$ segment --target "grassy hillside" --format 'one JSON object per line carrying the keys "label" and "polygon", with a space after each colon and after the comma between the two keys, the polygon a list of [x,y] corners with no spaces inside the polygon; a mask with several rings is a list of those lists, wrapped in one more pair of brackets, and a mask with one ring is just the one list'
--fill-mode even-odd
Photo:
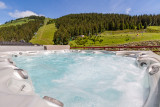
{"label": "grassy hillside", "polygon": [[160,26],[150,26],[147,28],[147,32],[153,32],[160,33]]}
{"label": "grassy hillside", "polygon": [[41,16],[31,16],[29,17],[21,18],[14,20],[9,21],[4,24],[0,26],[0,41],[15,41],[17,42],[21,40],[26,40],[24,41],[29,42],[32,38],[33,37],[35,32],[37,32],[40,27],[43,26],[45,17]]}
{"label": "grassy hillside", "polygon": [[31,43],[36,44],[48,45],[52,45],[53,43],[53,39],[55,31],[57,30],[55,26],[55,23],[49,24],[46,23],[51,19],[47,18],[44,20],[44,25],[41,27],[40,28],[37,33],[38,34],[34,34],[36,35],[30,40]]}
{"label": "grassy hillside", "polygon": [[[74,41],[70,41],[69,45],[70,44],[72,46],[115,46],[120,44],[124,44],[133,42],[150,41],[156,40],[160,40],[160,34],[159,32],[149,32],[150,28],[153,31],[156,29],[157,30],[155,31],[160,30],[160,26],[150,26],[152,27],[148,27],[147,30],[126,30],[110,31],[106,31],[100,34],[96,37],[100,39],[98,40],[94,43],[92,39],[91,38],[82,38],[79,40],[84,41],[85,41],[85,39],[87,39],[87,40],[88,41],[83,44],[84,43],[80,43],[75,40]],[[100,42],[99,40],[101,39],[102,41]],[[138,33],[138,37],[137,35]]]}
{"label": "grassy hillside", "polygon": [[[150,26],[146,29],[145,29],[144,25],[151,22],[147,22],[148,20],[143,21],[140,16],[137,16],[136,19],[131,16],[126,15],[110,14],[74,14],[70,15],[69,15],[56,19],[52,19],[43,17],[33,16],[18,19],[9,21],[2,25],[0,25],[0,41],[16,41],[25,40],[26,42],[30,42],[34,44],[49,45],[55,44],[52,42],[54,41],[56,45],[57,44],[68,44],[68,40],[71,46],[114,46],[116,45],[129,43],[136,42],[147,41],[160,40],[160,25],[159,21],[155,20],[154,19],[155,16],[142,16],[145,18],[149,18],[153,19],[151,23],[156,23],[157,21],[157,24]],[[94,35],[92,36],[86,36],[82,38],[77,35]],[[134,28],[138,28],[138,26],[143,30],[137,30]],[[111,20],[113,15],[115,20]],[[98,36],[93,36],[96,34]],[[160,17],[160,14],[159,16],[156,17]],[[135,22],[138,21],[137,23]],[[133,22],[135,23],[130,23]],[[97,33],[100,32],[102,33]]]}
{"label": "grassy hillside", "polygon": [[[136,29],[138,30],[142,29],[146,29],[148,25],[155,26],[160,26],[160,15],[139,15],[133,16],[122,14],[109,14],[87,13],[83,13],[81,14],[72,14],[60,17],[61,18],[56,19],[56,26],[58,29],[54,36],[54,43],[57,44],[68,44],[69,40],[74,39],[77,37],[75,36],[84,35],[94,35],[99,33],[103,33],[105,31],[110,31],[125,30],[129,29],[132,30]],[[155,32],[155,30],[151,31],[154,32]],[[151,32],[150,30],[149,32]],[[157,30],[156,32],[158,32]]]}
{"label": "grassy hillside", "polygon": [[4,24],[0,25],[0,28],[3,27],[13,26],[20,25],[27,23],[30,21],[34,20],[35,19],[31,19],[27,17],[23,18],[21,18],[7,22]]}
{"label": "grassy hillside", "polygon": [[156,30],[160,31],[160,26],[149,26],[148,29]]}

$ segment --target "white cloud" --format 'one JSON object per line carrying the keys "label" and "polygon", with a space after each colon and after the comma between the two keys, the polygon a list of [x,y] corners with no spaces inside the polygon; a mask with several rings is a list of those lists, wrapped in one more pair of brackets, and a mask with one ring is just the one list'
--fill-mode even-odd
{"label": "white cloud", "polygon": [[14,18],[21,18],[30,16],[34,15],[35,16],[41,16],[33,12],[28,10],[24,11],[21,11],[15,10],[15,12],[10,12],[9,15]]}
{"label": "white cloud", "polygon": [[0,1],[0,9],[4,9],[7,8],[6,4],[4,2]]}
{"label": "white cloud", "polygon": [[131,10],[131,8],[127,8],[126,10],[126,14],[129,14]]}

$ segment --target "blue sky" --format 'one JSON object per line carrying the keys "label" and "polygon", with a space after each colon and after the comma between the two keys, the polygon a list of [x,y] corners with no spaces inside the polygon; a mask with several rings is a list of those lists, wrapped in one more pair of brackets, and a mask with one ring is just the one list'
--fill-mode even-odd
{"label": "blue sky", "polygon": [[68,14],[75,13],[87,13],[91,12],[104,13],[118,13],[134,15],[147,14],[160,14],[160,0],[0,0],[0,24],[2,24],[7,21],[14,19],[31,15],[43,15],[47,17],[53,18],[57,18]]}

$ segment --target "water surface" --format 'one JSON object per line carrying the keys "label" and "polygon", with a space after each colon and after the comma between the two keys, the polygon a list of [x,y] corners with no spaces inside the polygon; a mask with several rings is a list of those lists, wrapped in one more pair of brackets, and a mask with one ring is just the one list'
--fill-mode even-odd
{"label": "water surface", "polygon": [[148,94],[148,89],[147,76],[145,72],[145,69],[141,69],[137,67],[136,63],[134,58],[125,57],[117,56],[113,54],[103,54],[85,53],[63,52],[57,52],[59,53],[43,54],[39,54],[32,56],[18,56],[17,58],[13,58],[16,63],[18,67],[28,71],[29,75],[31,78],[36,92],[42,97],[47,95],[57,99],[63,102],[66,107],[142,107],[143,104]]}

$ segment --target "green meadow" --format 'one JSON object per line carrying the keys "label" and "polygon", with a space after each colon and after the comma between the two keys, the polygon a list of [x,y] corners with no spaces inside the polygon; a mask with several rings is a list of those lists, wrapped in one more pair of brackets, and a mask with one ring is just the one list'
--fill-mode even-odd
{"label": "green meadow", "polygon": [[[93,41],[92,37],[85,36],[84,38],[80,37],[77,36],[77,39],[73,40],[72,39],[69,43],[72,47],[76,46],[116,46],[120,44],[124,44],[136,42],[149,41],[160,40],[160,26],[148,26],[147,29],[139,30],[130,30],[128,29],[124,30],[110,31],[106,31],[102,33],[100,33],[94,37],[98,39],[94,41]],[[40,27],[33,37],[33,38],[29,41],[34,44],[47,45],[52,45],[54,44],[53,41],[55,31],[57,31],[57,28],[55,27],[55,23],[47,24],[51,19],[49,18],[45,18],[44,23],[44,25]],[[7,24],[0,25],[0,28],[3,27],[13,26],[20,25],[27,23],[32,20],[35,20],[33,19],[26,18],[22,18],[20,19],[12,20],[12,21],[5,23]],[[76,41],[80,41],[82,43],[80,43]]]}
{"label": "green meadow", "polygon": [[3,27],[13,26],[20,25],[27,23],[30,21],[34,20],[35,19],[22,18],[21,19],[13,20],[9,22],[8,22],[5,24],[0,25],[0,28]]}
{"label": "green meadow", "polygon": [[[143,30],[126,30],[110,31],[106,31],[102,33],[97,35],[95,38],[96,38],[97,36],[98,40],[94,42],[91,38],[87,38],[87,37],[82,38],[78,37],[80,42],[81,40],[82,42],[83,43],[80,43],[76,40],[70,41],[70,43],[69,43],[72,47],[75,46],[115,46],[120,44],[124,44],[133,42],[137,42],[148,41],[160,40],[160,26],[149,26],[147,29]],[[84,40],[86,42],[83,42]],[[85,40],[86,39],[88,40]]]}
{"label": "green meadow", "polygon": [[47,45],[53,45],[53,39],[55,31],[57,30],[55,26],[55,23],[49,24],[46,23],[51,19],[47,18],[44,20],[44,25],[41,27],[40,27],[38,31],[35,35],[30,41],[30,42],[34,44]]}

